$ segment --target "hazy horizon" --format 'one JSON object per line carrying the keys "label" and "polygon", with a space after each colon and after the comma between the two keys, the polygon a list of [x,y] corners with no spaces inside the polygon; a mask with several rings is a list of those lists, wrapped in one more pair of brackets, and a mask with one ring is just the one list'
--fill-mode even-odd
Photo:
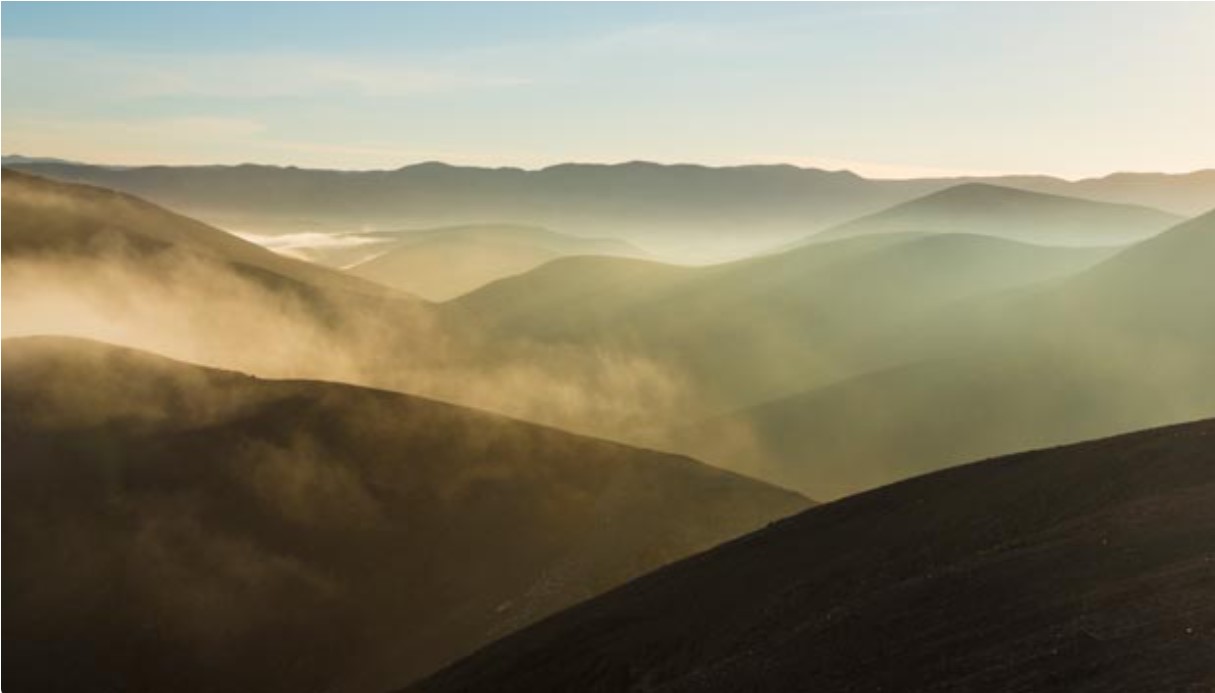
{"label": "hazy horizon", "polygon": [[378,167],[304,166],[291,163],[278,163],[250,160],[237,160],[206,163],[187,161],[176,163],[152,163],[117,161],[98,161],[14,151],[1,154],[4,158],[18,158],[91,166],[123,168],[170,167],[228,167],[253,166],[270,168],[359,173],[366,172],[389,172],[424,165],[436,164],[459,168],[537,172],[564,166],[606,166],[648,165],[713,169],[733,169],[767,167],[790,167],[805,171],[821,171],[831,173],[849,173],[868,180],[885,180],[889,181],[956,178],[1045,177],[1070,182],[1102,179],[1118,175],[1157,174],[1171,176],[1181,176],[1215,170],[1215,166],[1205,166],[1193,169],[1172,171],[1122,168],[1087,175],[1069,176],[1036,171],[1019,171],[992,173],[932,173],[926,171],[920,174],[892,175],[867,174],[850,168],[833,168],[821,165],[808,165],[779,161],[712,164],[688,160],[659,161],[648,159],[631,159],[592,161],[588,160],[567,160],[531,165],[499,165],[473,161],[457,163],[436,159],[419,160]]}

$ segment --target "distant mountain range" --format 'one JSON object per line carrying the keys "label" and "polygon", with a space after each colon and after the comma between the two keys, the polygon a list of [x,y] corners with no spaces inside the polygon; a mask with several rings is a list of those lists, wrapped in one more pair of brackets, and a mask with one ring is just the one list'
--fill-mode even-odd
{"label": "distant mountain range", "polygon": [[384,691],[412,680],[494,638],[673,560],[697,552],[808,506],[800,496],[683,458],[602,441],[416,397],[334,383],[262,380],[90,341],[59,338],[23,338],[3,342],[4,537],[5,690],[237,690]]}
{"label": "distant mountain range", "polygon": [[962,183],[979,181],[1047,193],[1124,204],[1144,205],[1187,217],[1215,206],[1215,169],[1183,174],[1121,174],[1075,182],[1045,177],[1014,177],[904,180],[869,180],[850,173],[782,166],[711,167],[637,162],[615,165],[566,164],[535,171],[460,167],[431,162],[389,171],[345,172],[251,165],[181,167],[155,166],[120,169],[75,164],[20,162],[4,165],[63,180],[90,183],[128,192],[232,231],[254,233],[383,230],[491,223],[538,226],[576,235],[625,239],[651,251],[691,260],[734,257],[783,244],[848,221]]}
{"label": "distant mountain range", "polygon": [[1215,513],[1215,421],[1209,420],[981,462],[910,480],[822,506],[644,577],[497,642],[408,690],[423,693],[606,691],[702,692],[775,691],[953,693],[994,690],[1051,693],[1170,690],[1199,691],[1215,683],[1215,602],[1211,598]]}

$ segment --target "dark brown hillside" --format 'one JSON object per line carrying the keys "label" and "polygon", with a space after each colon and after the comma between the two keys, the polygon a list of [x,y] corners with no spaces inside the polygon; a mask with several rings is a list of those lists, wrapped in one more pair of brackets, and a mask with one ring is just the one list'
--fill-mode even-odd
{"label": "dark brown hillside", "polygon": [[649,575],[502,640],[414,687],[415,692],[710,691],[926,692],[999,691],[1011,693],[1209,691],[1215,679],[1215,419],[1005,457],[930,474],[815,508],[741,539]]}
{"label": "dark brown hillside", "polygon": [[400,686],[505,633],[672,560],[694,553],[806,507],[803,497],[679,457],[615,444],[424,399],[334,383],[263,380],[82,340],[31,338],[3,342],[4,682],[5,691],[206,691],[229,690],[376,691]]}

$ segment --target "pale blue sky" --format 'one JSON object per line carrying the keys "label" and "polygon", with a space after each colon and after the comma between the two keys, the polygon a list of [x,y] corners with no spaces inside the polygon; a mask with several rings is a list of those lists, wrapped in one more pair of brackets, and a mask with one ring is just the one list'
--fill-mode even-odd
{"label": "pale blue sky", "polygon": [[3,152],[113,163],[267,163],[339,168],[390,168],[433,159],[465,164],[535,167],[566,161],[679,161],[718,164],[787,162],[885,176],[972,173],[1039,172],[1075,177],[1125,170],[1183,171],[1215,166],[1215,4],[1207,3],[833,3],[571,3],[215,3],[3,3]]}

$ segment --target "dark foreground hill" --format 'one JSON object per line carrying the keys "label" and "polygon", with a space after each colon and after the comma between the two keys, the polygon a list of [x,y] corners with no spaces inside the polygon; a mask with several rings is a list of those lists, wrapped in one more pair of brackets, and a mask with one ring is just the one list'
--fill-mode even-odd
{"label": "dark foreground hill", "polygon": [[407,683],[505,633],[662,565],[806,508],[805,498],[679,457],[642,450],[414,397],[332,383],[262,380],[87,341],[58,338],[6,339],[3,349],[4,689],[8,691],[383,691]]}
{"label": "dark foreground hill", "polygon": [[701,555],[675,564],[493,644],[411,689],[424,692],[673,691],[959,692],[1000,691],[1005,693],[1210,691],[1215,685],[1215,419],[1005,457],[932,474],[824,505]]}

